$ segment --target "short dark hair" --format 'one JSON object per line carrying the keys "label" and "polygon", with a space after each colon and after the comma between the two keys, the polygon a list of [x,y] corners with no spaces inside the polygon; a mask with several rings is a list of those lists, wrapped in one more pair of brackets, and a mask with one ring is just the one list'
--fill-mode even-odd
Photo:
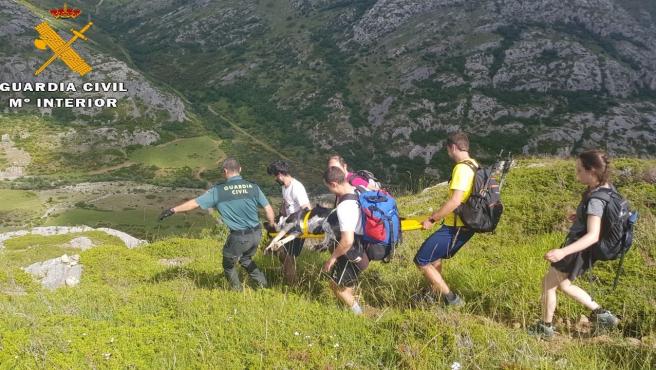
{"label": "short dark hair", "polygon": [[330,166],[324,173],[323,178],[326,183],[330,183],[334,182],[338,184],[343,184],[346,180],[346,176],[342,169],[338,168],[340,167]]}
{"label": "short dark hair", "polygon": [[470,147],[468,138],[467,134],[461,131],[456,131],[458,132],[453,132],[448,135],[447,140],[447,145],[455,145],[458,149],[462,151],[469,152]]}
{"label": "short dark hair", "polygon": [[227,171],[230,172],[234,173],[235,172],[239,172],[241,167],[238,161],[233,157],[228,157],[223,161],[222,168]]}
{"label": "short dark hair", "polygon": [[277,160],[273,162],[268,165],[267,170],[267,174],[275,176],[279,174],[288,175],[290,174],[289,165],[288,163],[282,160]]}

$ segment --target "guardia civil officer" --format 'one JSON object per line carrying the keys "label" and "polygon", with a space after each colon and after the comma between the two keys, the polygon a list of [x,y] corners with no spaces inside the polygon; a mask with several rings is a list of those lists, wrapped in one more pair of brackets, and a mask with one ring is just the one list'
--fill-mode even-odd
{"label": "guardia civil officer", "polygon": [[226,181],[215,185],[202,195],[177,206],[163,211],[159,217],[160,221],[176,213],[188,211],[198,208],[207,209],[212,208],[217,209],[230,232],[223,249],[223,267],[225,275],[234,290],[241,290],[242,286],[235,266],[237,262],[247,271],[257,287],[266,287],[267,283],[264,275],[252,259],[256,252],[262,235],[261,227],[258,217],[258,207],[264,208],[269,225],[274,225],[274,212],[265,196],[257,184],[245,180],[240,176],[241,168],[237,160],[233,158],[228,158],[222,163],[223,171]]}

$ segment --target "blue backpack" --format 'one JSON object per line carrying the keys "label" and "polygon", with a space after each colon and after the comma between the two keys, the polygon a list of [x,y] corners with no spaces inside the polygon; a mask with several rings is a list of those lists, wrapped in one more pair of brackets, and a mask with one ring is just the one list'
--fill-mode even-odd
{"label": "blue backpack", "polygon": [[389,262],[394,253],[395,247],[401,242],[401,225],[399,213],[395,199],[387,192],[383,190],[373,191],[366,191],[356,190],[356,194],[349,194],[341,199],[346,200],[350,199],[358,201],[361,209],[363,230],[363,240],[366,252],[370,260],[381,260],[385,262]]}

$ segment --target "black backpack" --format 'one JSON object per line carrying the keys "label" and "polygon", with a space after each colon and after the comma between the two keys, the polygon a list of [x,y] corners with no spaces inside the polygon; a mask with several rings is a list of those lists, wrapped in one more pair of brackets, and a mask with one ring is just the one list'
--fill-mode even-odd
{"label": "black backpack", "polygon": [[[592,268],[592,259],[606,261],[620,258],[616,274],[613,283],[613,290],[617,287],[622,270],[624,259],[633,242],[633,228],[637,221],[639,216],[637,211],[631,211],[629,207],[629,202],[618,193],[616,189],[612,188],[600,188],[590,193],[585,201],[586,208],[589,199],[593,198],[601,200],[605,202],[604,212],[602,216],[601,231],[600,239],[595,247],[590,248],[589,263]],[[592,276],[590,276],[592,286]]]}
{"label": "black backpack", "polygon": [[605,203],[602,219],[600,240],[595,248],[591,249],[592,254],[596,260],[614,260],[623,256],[631,247],[633,240],[633,229],[638,217],[637,213],[630,210],[629,202],[613,188],[599,188],[588,195],[586,202],[593,198],[601,200]]}
{"label": "black backpack", "polygon": [[[497,161],[492,167],[486,168],[479,167],[471,161],[467,160],[460,162],[470,167],[475,173],[475,177],[472,187],[472,191],[470,196],[467,201],[456,208],[455,213],[463,222],[468,228],[476,232],[491,232],[495,230],[499,222],[504,209],[500,196],[500,192],[505,174],[510,170],[511,158],[504,161]],[[494,176],[497,172],[501,172],[501,185]]]}

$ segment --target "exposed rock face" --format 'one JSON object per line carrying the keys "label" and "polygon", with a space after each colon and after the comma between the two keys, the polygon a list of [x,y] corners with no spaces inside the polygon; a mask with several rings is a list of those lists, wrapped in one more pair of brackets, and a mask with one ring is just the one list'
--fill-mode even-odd
{"label": "exposed rock face", "polygon": [[415,16],[446,5],[453,5],[462,3],[465,1],[451,0],[381,0],[376,3],[354,27],[353,32],[353,39],[358,42],[363,43],[369,43],[379,38],[396,30]]}
{"label": "exposed rock face", "polygon": [[[136,65],[148,71],[148,75],[166,83],[203,107],[221,101],[231,115],[248,118],[249,131],[270,137],[274,144],[302,143],[327,151],[340,151],[350,163],[365,165],[385,180],[394,180],[404,173],[448,176],[443,153],[444,134],[457,128],[471,133],[475,156],[490,158],[502,148],[517,153],[570,154],[589,147],[601,147],[615,155],[656,153],[656,129],[653,122],[656,109],[656,9],[646,0],[643,7],[635,0],[532,0],[312,0],[219,2],[196,0],[183,3],[169,0],[97,3],[94,17],[135,63],[122,64],[123,56],[110,57],[80,44],[82,54],[93,59],[103,76],[133,81],[129,98],[122,99],[121,113],[128,119],[156,117],[160,112],[173,121],[185,118],[183,102],[139,76]],[[21,4],[0,0],[10,14],[21,14],[0,26],[2,33],[17,39],[21,58],[3,52],[0,59],[13,67],[0,69],[0,78],[17,79],[28,75],[43,57],[32,50],[32,28],[39,18],[20,12]],[[136,130],[93,130],[89,135],[98,138],[105,134],[116,143],[154,143],[157,125]],[[76,129],[73,135],[82,138],[80,146],[92,147],[104,145]],[[93,116],[112,122],[119,119],[113,111]],[[48,73],[60,73],[65,67],[58,65]],[[276,135],[266,135],[275,125]]]}
{"label": "exposed rock face", "polygon": [[[66,254],[60,257],[32,264],[23,269],[39,280],[42,286],[48,289],[56,289],[63,286],[74,287],[80,283],[82,275],[83,267],[80,263],[80,257],[78,254],[70,256]],[[3,248],[4,241],[14,237],[18,237],[32,234],[39,235],[60,235],[64,234],[86,232],[95,230],[104,232],[110,235],[116,236],[122,240],[128,248],[134,248],[147,243],[146,241],[137,239],[123,232],[114,229],[102,228],[94,229],[84,226],[76,227],[39,227],[28,230],[4,233],[0,234],[0,249]],[[83,251],[94,247],[95,245],[92,240],[83,236],[72,239],[69,244],[72,248],[79,249]]]}
{"label": "exposed rock face", "polygon": [[122,240],[126,246],[131,249],[147,243],[147,241],[138,239],[124,232],[108,228],[99,228],[95,230],[106,232],[109,235],[115,236]]}
{"label": "exposed rock face", "polygon": [[92,240],[86,237],[79,237],[72,239],[70,242],[70,246],[73,248],[79,249],[83,250],[83,251],[91,248],[95,246],[95,245]]}
{"label": "exposed rock face", "polygon": [[80,283],[83,268],[79,263],[80,255],[69,256],[65,254],[63,256],[45,261],[35,263],[23,269],[39,280],[43,287],[53,290],[57,288],[65,286],[74,287]]}
{"label": "exposed rock face", "polygon": [[[186,118],[184,105],[179,97],[156,88],[137,71],[129,67],[123,62],[99,50],[93,49],[87,43],[79,42],[75,43],[75,49],[94,69],[83,78],[73,73],[61,62],[54,62],[38,77],[34,77],[34,72],[45,59],[46,54],[36,50],[33,45],[35,34],[34,27],[43,20],[33,14],[25,7],[14,1],[0,0],[0,14],[11,21],[0,26],[0,35],[11,36],[11,50],[0,49],[0,61],[4,67],[0,69],[0,81],[21,82],[74,82],[80,89],[83,82],[124,82],[129,92],[110,92],[88,93],[83,92],[65,93],[68,97],[95,98],[100,97],[107,98],[111,97],[119,99],[120,103],[126,107],[125,111],[131,119],[145,117],[156,118],[158,114],[165,111],[171,121],[182,121]],[[102,113],[102,109],[74,108],[75,113],[93,116]],[[50,113],[51,109],[42,108],[41,113]],[[88,37],[93,38],[93,27]],[[66,40],[70,35],[60,34]],[[17,92],[11,95],[20,96]],[[121,119],[115,116],[113,120]]]}
{"label": "exposed rock face", "polygon": [[161,265],[169,267],[178,267],[183,266],[191,262],[191,258],[182,257],[178,257],[180,258],[164,259],[160,259],[159,262]]}
{"label": "exposed rock face", "polygon": [[[464,129],[487,147],[474,146],[479,154],[487,149],[503,148],[526,153],[568,154],[590,147],[602,147],[612,154],[656,154],[656,136],[654,95],[656,75],[656,22],[646,10],[639,17],[621,2],[613,0],[580,0],[565,2],[555,0],[525,1],[514,0],[465,2],[456,0],[433,1],[379,0],[374,3],[353,26],[352,33],[344,32],[352,41],[366,48],[368,56],[378,55],[388,67],[386,75],[399,75],[399,87],[379,79],[366,84],[368,91],[377,91],[366,98],[370,124],[376,128],[376,141],[393,138],[386,147],[387,155],[400,159],[421,157],[427,165],[442,148],[440,135],[432,141],[414,133],[425,131],[446,132],[455,129]],[[322,142],[337,142],[340,147],[356,146],[356,138],[321,135],[315,127],[312,137],[322,137]],[[350,47],[346,51],[353,54],[362,48]],[[423,139],[412,145],[413,138]],[[400,87],[401,92],[388,93]],[[383,100],[392,104],[379,104]]]}

